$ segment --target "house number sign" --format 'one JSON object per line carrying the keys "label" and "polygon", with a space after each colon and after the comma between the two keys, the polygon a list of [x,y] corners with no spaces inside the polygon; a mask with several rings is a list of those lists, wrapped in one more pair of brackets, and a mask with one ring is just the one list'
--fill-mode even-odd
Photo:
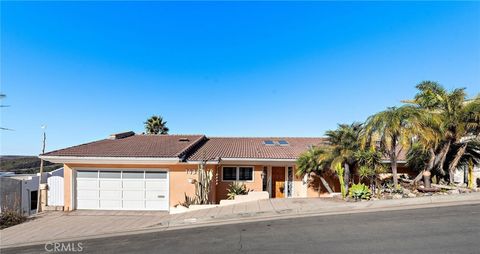
{"label": "house number sign", "polygon": [[195,175],[197,173],[197,169],[186,169],[186,173],[190,175]]}

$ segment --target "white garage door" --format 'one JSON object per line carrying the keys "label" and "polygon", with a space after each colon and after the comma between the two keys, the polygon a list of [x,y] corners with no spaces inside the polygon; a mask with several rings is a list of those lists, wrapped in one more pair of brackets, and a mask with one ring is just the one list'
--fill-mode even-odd
{"label": "white garage door", "polygon": [[150,170],[146,171],[142,170],[99,170],[94,169],[90,170],[77,170],[76,185],[77,209],[96,209],[119,210],[169,210],[169,186],[168,171],[164,170]]}

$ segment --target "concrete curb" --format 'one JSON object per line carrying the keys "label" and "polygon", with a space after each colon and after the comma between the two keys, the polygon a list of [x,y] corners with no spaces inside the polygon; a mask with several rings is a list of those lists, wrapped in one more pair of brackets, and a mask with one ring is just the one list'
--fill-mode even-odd
{"label": "concrete curb", "polygon": [[279,211],[263,213],[261,215],[250,213],[239,214],[239,217],[229,218],[200,219],[174,222],[170,222],[166,225],[134,230],[76,237],[68,238],[60,238],[42,241],[35,241],[22,244],[0,245],[0,249],[38,245],[42,245],[48,242],[73,242],[91,239],[150,233],[191,228],[215,226],[230,224],[236,224],[284,219],[313,217],[318,216],[339,215],[374,212],[427,208],[475,204],[480,204],[480,193],[471,193],[466,194],[439,196],[433,196],[401,199],[389,200],[383,200],[364,202],[344,203],[319,211],[305,211],[299,210]]}

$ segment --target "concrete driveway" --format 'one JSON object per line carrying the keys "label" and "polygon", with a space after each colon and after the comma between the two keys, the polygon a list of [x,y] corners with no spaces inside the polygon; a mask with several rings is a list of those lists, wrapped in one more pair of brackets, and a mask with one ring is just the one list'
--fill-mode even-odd
{"label": "concrete driveway", "polygon": [[1,232],[1,246],[6,245],[13,245],[32,242],[46,241],[54,239],[72,238],[86,236],[102,235],[108,233],[139,229],[148,227],[159,223],[169,217],[168,213],[164,212],[130,212],[108,211],[79,211],[70,212],[51,212],[43,213],[22,224],[2,230]]}
{"label": "concrete driveway", "polygon": [[157,231],[187,227],[194,227],[204,225],[214,225],[280,218],[304,216],[348,213],[365,211],[406,209],[426,205],[452,205],[464,203],[480,203],[480,193],[445,196],[438,196],[393,200],[383,200],[351,203],[334,199],[314,198],[271,199],[248,202],[232,205],[218,207],[179,214],[171,215],[165,212],[119,211],[94,211],[80,210],[72,212],[49,212],[40,214],[28,222],[9,228],[0,231],[1,237],[0,247],[5,248],[44,243],[53,241],[57,242],[120,235],[124,235],[152,231]]}

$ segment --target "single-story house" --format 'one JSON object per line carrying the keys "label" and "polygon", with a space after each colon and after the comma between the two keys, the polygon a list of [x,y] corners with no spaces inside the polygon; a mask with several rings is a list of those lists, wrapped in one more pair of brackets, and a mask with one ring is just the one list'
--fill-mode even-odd
{"label": "single-story house", "polygon": [[[328,139],[321,137],[302,138],[296,137],[207,137],[203,135],[149,135],[126,132],[111,135],[106,139],[54,151],[39,155],[42,159],[56,163],[64,163],[64,211],[79,209],[138,210],[163,210],[168,211],[171,207],[184,201],[185,195],[194,196],[195,188],[192,180],[197,178],[196,171],[203,162],[205,167],[212,170],[214,176],[209,199],[214,203],[227,198],[227,187],[234,181],[242,181],[250,191],[267,191],[271,198],[307,197],[318,196],[323,190],[318,181],[307,181],[306,177],[296,176],[296,161],[299,155],[313,146],[325,145]],[[327,180],[336,192],[340,190],[337,178],[332,174]]]}
{"label": "single-story house", "polygon": [[9,174],[0,176],[0,212],[3,212],[5,210],[11,210],[16,211],[26,216],[28,216],[36,213],[37,208],[39,181],[39,176],[35,174]]}

